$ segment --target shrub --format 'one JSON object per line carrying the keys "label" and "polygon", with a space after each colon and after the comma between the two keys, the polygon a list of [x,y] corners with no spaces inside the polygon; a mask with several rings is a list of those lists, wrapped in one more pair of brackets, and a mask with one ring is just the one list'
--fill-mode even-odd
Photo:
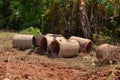
{"label": "shrub", "polygon": [[114,32],[116,32],[114,34],[117,39],[120,39],[120,26],[117,28],[116,28]]}
{"label": "shrub", "polygon": [[30,27],[28,28],[24,29],[26,30],[21,30],[20,33],[24,34],[28,34],[37,35],[41,35],[42,34],[39,28]]}
{"label": "shrub", "polygon": [[100,34],[93,34],[93,40],[94,40],[96,44],[109,43],[113,40],[112,37],[106,35],[102,32],[98,33]]}

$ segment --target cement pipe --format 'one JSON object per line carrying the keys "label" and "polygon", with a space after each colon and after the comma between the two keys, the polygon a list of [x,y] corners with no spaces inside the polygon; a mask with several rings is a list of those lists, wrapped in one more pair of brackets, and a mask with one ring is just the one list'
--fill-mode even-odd
{"label": "cement pipe", "polygon": [[79,43],[77,41],[73,40],[72,40],[59,39],[52,41],[52,42],[50,46],[50,50],[53,57],[73,57],[78,55],[79,49]]}
{"label": "cement pipe", "polygon": [[40,47],[42,54],[46,54],[44,53],[49,52],[50,53],[49,47],[52,41],[55,40],[57,40],[55,39],[59,37],[63,38],[65,38],[61,36],[63,35],[50,34],[46,34],[41,40],[40,43]]}
{"label": "cement pipe", "polygon": [[64,37],[60,34],[53,34],[49,33],[45,35],[48,36],[50,36],[57,37],[55,36],[60,37]]}
{"label": "cement pipe", "polygon": [[40,47],[40,42],[43,37],[45,36],[43,35],[38,35],[40,36],[35,36],[35,45],[36,47]]}
{"label": "cement pipe", "polygon": [[96,50],[96,57],[98,60],[99,61],[103,61],[107,60],[112,61],[116,60],[120,61],[120,47],[113,45],[107,44],[103,44],[99,46]]}
{"label": "cement pipe", "polygon": [[68,39],[72,40],[76,40],[79,44],[80,46],[80,50],[78,51],[88,53],[91,51],[92,47],[92,41],[88,39],[83,38],[74,36],[72,36]]}
{"label": "cement pipe", "polygon": [[24,49],[26,49],[31,48],[35,46],[35,42],[33,41],[35,41],[35,37],[32,35],[28,35],[18,34],[14,36],[12,40],[12,42],[13,48]]}

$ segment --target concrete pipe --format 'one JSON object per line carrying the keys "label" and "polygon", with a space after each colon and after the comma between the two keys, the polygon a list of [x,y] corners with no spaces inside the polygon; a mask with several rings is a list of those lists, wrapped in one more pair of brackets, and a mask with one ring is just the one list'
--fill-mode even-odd
{"label": "concrete pipe", "polygon": [[51,53],[53,57],[73,57],[78,55],[79,49],[79,43],[77,41],[73,40],[69,40],[69,41],[62,39],[58,39],[56,40],[55,40],[51,43],[50,48]]}
{"label": "concrete pipe", "polygon": [[36,47],[40,47],[40,42],[43,37],[45,36],[43,35],[38,35],[40,36],[35,36],[35,45]]}
{"label": "concrete pipe", "polygon": [[44,53],[49,52],[50,53],[49,47],[52,41],[57,39],[58,37],[65,38],[61,35],[53,34],[49,34],[45,35],[41,40],[40,43],[40,47],[42,54],[46,54]]}
{"label": "concrete pipe", "polygon": [[70,40],[75,40],[79,43],[80,47],[80,50],[78,51],[88,53],[91,51],[92,47],[92,41],[88,39],[83,38],[74,36],[72,36],[71,35]]}
{"label": "concrete pipe", "polygon": [[35,37],[32,35],[28,35],[18,34],[14,36],[12,40],[12,42],[13,48],[24,49],[26,49],[31,48],[35,46]]}
{"label": "concrete pipe", "polygon": [[50,33],[46,34],[46,36],[50,36],[54,37],[58,36],[56,37],[64,37],[60,34],[53,34]]}
{"label": "concrete pipe", "polygon": [[107,44],[103,44],[99,46],[96,50],[96,57],[98,60],[99,61],[103,61],[107,60],[111,61],[118,60],[120,61],[120,47],[113,45]]}

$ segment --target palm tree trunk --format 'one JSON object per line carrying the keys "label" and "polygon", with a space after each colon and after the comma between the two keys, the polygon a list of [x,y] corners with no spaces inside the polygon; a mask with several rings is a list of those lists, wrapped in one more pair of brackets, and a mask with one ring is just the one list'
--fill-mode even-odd
{"label": "palm tree trunk", "polygon": [[88,18],[85,8],[85,4],[84,0],[78,0],[79,4],[80,18],[81,23],[83,28],[83,33],[85,38],[92,39],[92,35],[90,21],[89,22]]}

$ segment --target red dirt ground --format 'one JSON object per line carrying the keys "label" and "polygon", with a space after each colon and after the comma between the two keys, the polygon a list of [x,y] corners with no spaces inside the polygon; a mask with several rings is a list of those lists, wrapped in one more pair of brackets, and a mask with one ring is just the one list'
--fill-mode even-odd
{"label": "red dirt ground", "polygon": [[27,50],[23,51],[19,51],[15,49],[12,49],[12,38],[16,33],[0,31],[0,80],[120,80],[120,64],[104,65],[99,66],[97,63],[94,63],[94,60],[96,60],[94,48],[93,49],[92,55],[88,55],[83,58],[82,57],[68,58],[48,58],[47,56],[43,55],[39,55],[34,53],[30,54],[28,54],[32,51]]}
{"label": "red dirt ground", "polygon": [[70,67],[70,66],[68,67],[62,64],[54,63],[48,59],[47,61],[40,61],[40,59],[36,58],[34,59],[29,57],[31,56],[35,56],[33,55],[40,56],[35,54],[29,55],[25,54],[21,56],[20,55],[21,52],[19,51],[12,51],[10,52],[1,52],[0,55],[0,80],[107,80],[120,80],[120,66],[110,66],[96,67],[96,70],[92,71],[88,68],[78,67],[80,68]]}

